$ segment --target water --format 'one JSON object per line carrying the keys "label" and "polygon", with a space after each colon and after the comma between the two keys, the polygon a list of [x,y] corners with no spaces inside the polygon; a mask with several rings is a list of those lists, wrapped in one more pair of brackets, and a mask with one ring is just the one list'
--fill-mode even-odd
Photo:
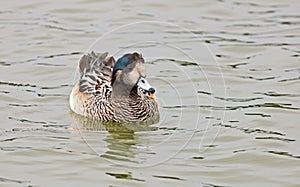
{"label": "water", "polygon": [[[105,1],[101,2],[89,0],[73,2],[47,1],[1,2],[0,17],[1,46],[0,103],[1,112],[0,141],[0,186],[165,186],[299,186],[300,142],[299,130],[300,88],[299,84],[300,26],[299,1],[257,1],[249,3],[243,1],[157,2],[133,2],[129,1],[115,2]],[[80,117],[69,111],[68,96],[76,80],[77,63],[81,55],[91,50],[99,52],[107,51],[116,56],[132,51],[141,51],[146,60],[149,80],[156,89],[161,106],[161,122],[150,126],[121,124],[117,125],[103,124]]]}

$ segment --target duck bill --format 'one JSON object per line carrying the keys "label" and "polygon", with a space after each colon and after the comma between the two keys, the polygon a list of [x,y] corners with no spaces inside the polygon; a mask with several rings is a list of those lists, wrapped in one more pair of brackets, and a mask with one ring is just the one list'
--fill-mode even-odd
{"label": "duck bill", "polygon": [[155,89],[149,84],[145,77],[140,77],[137,83],[137,86],[150,93],[150,94],[154,94],[155,93]]}

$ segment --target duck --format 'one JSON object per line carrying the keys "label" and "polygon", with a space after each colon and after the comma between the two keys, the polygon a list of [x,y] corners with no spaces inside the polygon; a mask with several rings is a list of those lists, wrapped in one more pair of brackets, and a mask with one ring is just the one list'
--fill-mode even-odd
{"label": "duck", "polygon": [[79,115],[105,122],[130,123],[140,123],[147,122],[154,123],[159,121],[159,104],[155,94],[155,90],[146,79],[146,72],[145,61],[141,53],[136,52],[124,54],[116,62],[113,56],[108,56],[108,52],[100,53],[93,52],[84,54],[79,61],[79,70],[80,78],[73,88],[70,94],[69,101],[70,107],[73,112]]}

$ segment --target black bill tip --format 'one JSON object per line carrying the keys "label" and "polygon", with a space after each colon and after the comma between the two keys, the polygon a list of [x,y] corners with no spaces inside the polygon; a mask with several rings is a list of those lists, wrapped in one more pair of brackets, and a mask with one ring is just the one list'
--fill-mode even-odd
{"label": "black bill tip", "polygon": [[155,93],[155,89],[154,88],[150,88],[148,91],[149,93],[154,94]]}

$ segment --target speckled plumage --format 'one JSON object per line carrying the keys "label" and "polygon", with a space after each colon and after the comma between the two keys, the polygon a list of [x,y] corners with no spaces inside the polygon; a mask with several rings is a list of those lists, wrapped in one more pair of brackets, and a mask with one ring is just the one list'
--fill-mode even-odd
{"label": "speckled plumage", "polygon": [[155,122],[159,120],[159,115],[158,102],[153,92],[145,89],[137,85],[140,77],[145,77],[145,69],[144,60],[141,55],[137,53],[127,54],[122,57],[116,62],[113,57],[107,58],[108,53],[98,54],[92,53],[85,55],[83,55],[79,63],[80,80],[73,89],[70,96],[70,108],[76,113],[88,117],[104,121],[109,121],[130,123],[145,122]]}

